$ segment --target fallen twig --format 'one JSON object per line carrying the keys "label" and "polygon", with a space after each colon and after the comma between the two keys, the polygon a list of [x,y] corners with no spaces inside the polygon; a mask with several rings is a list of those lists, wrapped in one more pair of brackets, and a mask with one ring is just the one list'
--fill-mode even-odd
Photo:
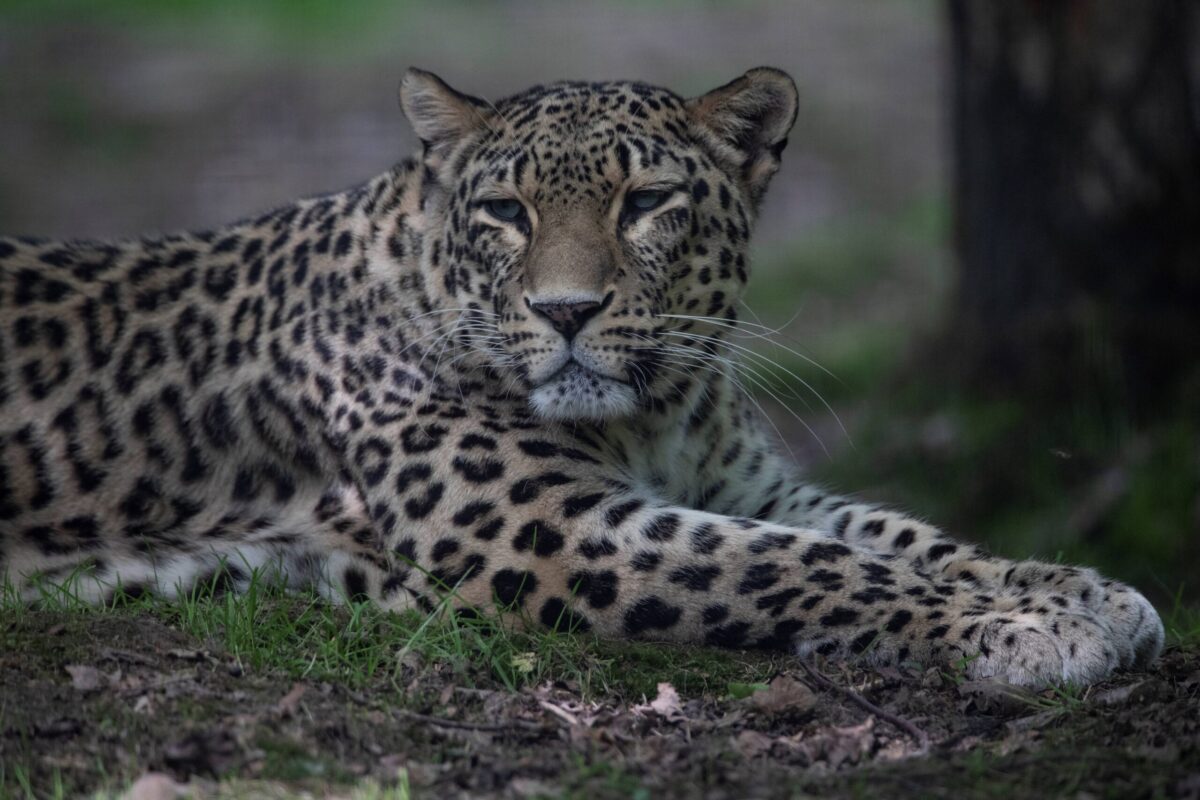
{"label": "fallen twig", "polygon": [[574,715],[562,708],[546,701],[539,701],[539,706],[557,717],[571,726],[577,726],[581,724],[579,719]]}
{"label": "fallen twig", "polygon": [[111,648],[106,648],[100,651],[100,660],[104,660],[123,661],[141,666],[157,666],[156,662],[150,658],[140,654]]}
{"label": "fallen twig", "polygon": [[166,688],[175,684],[197,681],[197,675],[192,671],[164,676],[157,680],[144,684],[134,686],[120,690],[116,693],[118,697],[125,698],[137,697]]}
{"label": "fallen twig", "polygon": [[455,720],[427,715],[396,708],[394,714],[415,721],[443,727],[476,731],[498,733],[510,731],[516,729],[540,733],[551,733],[554,729],[544,725],[523,720],[512,720],[502,723],[485,723]]}
{"label": "fallen twig", "polygon": [[803,661],[799,661],[800,665],[810,677],[824,688],[838,692],[868,712],[887,722],[913,739],[918,745],[921,752],[928,750],[930,743],[928,734],[908,720],[881,708],[850,688],[842,686],[834,682]]}

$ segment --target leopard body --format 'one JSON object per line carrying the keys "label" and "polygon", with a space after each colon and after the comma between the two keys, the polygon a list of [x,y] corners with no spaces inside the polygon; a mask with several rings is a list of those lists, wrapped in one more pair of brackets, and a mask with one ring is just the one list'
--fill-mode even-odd
{"label": "leopard body", "polygon": [[1163,630],[1153,607],[1137,592],[1087,569],[998,559],[921,521],[809,486],[779,454],[734,374],[738,303],[750,275],[747,252],[756,213],[796,116],[796,89],[785,74],[762,67],[694,100],[636,82],[550,83],[493,104],[459,93],[428,73],[412,70],[401,85],[404,108],[422,142],[422,152],[354,190],[310,199],[220,229],[109,244],[0,238],[0,574],[26,596],[67,577],[91,601],[141,589],[172,595],[220,573],[243,585],[254,569],[269,568],[338,600],[366,598],[387,608],[432,610],[442,602],[512,613],[537,624],[593,630],[602,636],[773,648],[890,662],[965,663],[967,674],[1021,683],[1088,682],[1155,658]]}

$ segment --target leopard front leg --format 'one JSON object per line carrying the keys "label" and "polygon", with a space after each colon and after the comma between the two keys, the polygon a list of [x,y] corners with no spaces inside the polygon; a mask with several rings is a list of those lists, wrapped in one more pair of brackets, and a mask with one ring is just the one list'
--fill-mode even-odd
{"label": "leopard front leg", "polygon": [[945,665],[966,658],[970,677],[995,676],[1019,684],[1099,680],[1116,667],[1119,657],[1102,626],[1073,608],[1011,609],[967,585],[922,574],[910,565],[832,540],[822,532],[752,521],[670,505],[624,482],[600,457],[565,434],[448,418],[404,421],[392,428],[349,433],[346,465],[393,557],[415,567],[402,580],[409,591],[452,593],[456,601],[486,610],[501,608],[549,626],[573,625],[609,638],[639,638],[727,646],[764,646],[889,664],[909,659]]}
{"label": "leopard front leg", "polygon": [[796,521],[827,532],[831,536],[858,548],[906,560],[917,570],[967,584],[985,592],[994,593],[1001,606],[1026,611],[1050,607],[1069,608],[1084,616],[1093,615],[1110,633],[1111,642],[1119,652],[1121,667],[1145,667],[1160,653],[1164,639],[1161,619],[1147,599],[1129,586],[1107,579],[1092,569],[1027,560],[1013,561],[991,555],[976,545],[956,541],[937,528],[907,515],[829,494],[815,487],[803,486],[793,492],[792,515]]}
{"label": "leopard front leg", "polygon": [[1037,685],[1060,681],[1089,683],[1103,678],[1119,664],[1107,631],[1091,617],[1066,608],[1008,608],[960,582],[943,581],[920,574],[905,564],[830,540],[818,532],[724,517],[635,498],[618,498],[564,527],[562,601],[603,636],[651,638],[729,646],[762,646],[789,649],[803,656],[816,653],[834,657],[861,657],[872,663],[895,663],[912,659],[933,665],[965,661],[970,677],[996,677],[1016,684]]}

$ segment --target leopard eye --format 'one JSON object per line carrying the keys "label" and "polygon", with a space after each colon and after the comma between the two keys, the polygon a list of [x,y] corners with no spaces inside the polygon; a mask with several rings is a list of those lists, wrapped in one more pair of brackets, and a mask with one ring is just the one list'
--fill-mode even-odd
{"label": "leopard eye", "polygon": [[498,219],[506,221],[515,221],[520,219],[524,214],[524,206],[517,200],[509,198],[497,199],[485,201],[484,206],[491,215]]}
{"label": "leopard eye", "polygon": [[668,197],[668,192],[660,190],[637,190],[629,193],[626,197],[626,205],[632,209],[639,211],[649,211],[662,205]]}

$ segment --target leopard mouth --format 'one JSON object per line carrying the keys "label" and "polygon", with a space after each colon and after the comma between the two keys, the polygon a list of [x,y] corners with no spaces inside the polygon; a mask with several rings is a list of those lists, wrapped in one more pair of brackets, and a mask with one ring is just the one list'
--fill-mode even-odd
{"label": "leopard mouth", "polygon": [[636,393],[630,383],[604,375],[585,366],[572,358],[565,363],[560,369],[534,388],[530,395],[530,403],[536,413],[547,419],[568,420],[597,420],[612,419],[629,415],[637,405]]}
{"label": "leopard mouth", "polygon": [[586,381],[597,386],[608,383],[630,386],[629,381],[607,375],[584,365],[572,355],[562,367],[535,387],[539,388],[557,383],[565,383],[572,384],[582,381]]}

